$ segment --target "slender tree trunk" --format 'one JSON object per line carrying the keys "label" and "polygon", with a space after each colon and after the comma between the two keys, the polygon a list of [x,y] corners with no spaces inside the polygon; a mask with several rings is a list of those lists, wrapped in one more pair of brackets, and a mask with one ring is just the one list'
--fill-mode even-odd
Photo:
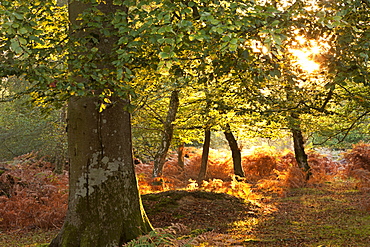
{"label": "slender tree trunk", "polygon": [[144,211],[138,191],[132,156],[130,114],[124,110],[125,102],[120,99],[115,99],[114,105],[100,113],[97,108],[99,101],[98,97],[76,97],[69,100],[68,113],[68,136],[70,164],[69,193],[68,211],[64,225],[58,236],[52,242],[50,247],[77,247],[92,246],[97,247],[118,246],[152,229]]}
{"label": "slender tree trunk", "polygon": [[184,147],[185,147],[184,143],[181,143],[178,147],[177,151],[178,159],[178,164],[183,170],[185,165],[184,158],[185,154],[184,151]]}
{"label": "slender tree trunk", "polygon": [[198,177],[198,181],[201,182],[199,181],[205,180],[207,172],[208,167],[208,163],[210,144],[211,136],[211,132],[210,128],[207,127],[204,132],[204,140],[202,152],[202,156],[200,170]]}
{"label": "slender tree trunk", "polygon": [[154,161],[153,177],[161,177],[163,172],[163,167],[166,160],[166,157],[172,140],[173,134],[173,121],[175,121],[177,112],[179,105],[179,92],[176,90],[174,90],[171,95],[169,106],[169,109],[167,115],[166,120],[164,123],[164,129],[159,150],[155,156]]}
{"label": "slender tree trunk", "polygon": [[295,158],[299,166],[302,170],[306,172],[306,179],[307,181],[310,177],[311,173],[310,171],[310,167],[308,163],[308,157],[305,151],[304,144],[304,140],[301,128],[300,127],[299,121],[299,117],[294,114],[292,114],[293,120],[294,122],[292,126],[291,130],[293,137],[294,150],[295,154]]}
{"label": "slender tree trunk", "polygon": [[238,146],[238,144],[232,132],[229,124],[227,124],[226,129],[224,132],[225,136],[227,140],[232,153],[233,162],[234,174],[240,177],[245,177],[245,176],[242,165],[241,152]]}
{"label": "slender tree trunk", "polygon": [[65,145],[66,141],[65,139],[66,119],[66,106],[63,106],[60,112],[58,127],[58,130],[56,134],[58,138],[57,137],[58,143],[56,144],[55,151],[55,159],[54,164],[55,162],[55,167],[54,172],[58,174],[60,174],[64,172],[67,157],[66,156],[66,149]]}

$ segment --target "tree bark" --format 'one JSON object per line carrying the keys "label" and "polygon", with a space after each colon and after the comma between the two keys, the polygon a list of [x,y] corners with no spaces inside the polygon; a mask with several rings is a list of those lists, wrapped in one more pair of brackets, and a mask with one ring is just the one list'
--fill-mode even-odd
{"label": "tree bark", "polygon": [[58,129],[57,133],[58,137],[58,143],[56,144],[55,151],[55,161],[54,159],[55,167],[54,172],[58,174],[61,174],[66,168],[65,166],[67,157],[66,152],[65,144],[66,142],[65,138],[66,132],[65,133],[66,125],[66,106],[63,106],[60,110],[60,114],[59,118]]}
{"label": "tree bark", "polygon": [[293,120],[296,123],[293,123],[291,130],[293,137],[294,150],[295,154],[295,158],[297,162],[299,167],[304,171],[306,172],[306,180],[307,180],[311,177],[310,167],[308,163],[308,157],[305,151],[304,146],[304,140],[303,136],[302,131],[299,124],[299,117],[292,114]]}
{"label": "tree bark", "polygon": [[211,136],[211,132],[210,128],[207,127],[204,132],[204,140],[202,152],[202,156],[200,170],[198,177],[198,181],[200,182],[203,180],[205,180],[207,172],[208,167],[208,163],[210,144]]}
{"label": "tree bark", "polygon": [[224,134],[227,140],[232,153],[233,162],[234,174],[240,177],[245,177],[245,176],[242,165],[241,152],[238,146],[238,144],[232,132],[229,124],[227,124],[226,129],[224,132]]}
{"label": "tree bark", "polygon": [[[51,242],[50,247],[112,247],[118,246],[152,230],[153,229],[144,211],[140,197],[134,168],[132,151],[130,114],[126,111],[129,101],[114,96],[110,97],[111,103],[101,112],[98,107],[102,104],[99,91],[109,86],[103,88],[94,90],[91,96],[71,97],[68,104],[67,123],[68,155],[70,160],[69,181],[69,198],[67,215],[63,227],[55,239]],[[78,15],[90,8],[91,4],[79,1],[70,1],[69,8],[69,16],[71,24],[70,38],[88,39],[91,33],[96,33],[101,40],[96,46],[99,50],[99,55],[95,62],[99,70],[115,71],[114,66],[110,63],[115,56],[112,52],[114,44],[119,39],[113,35],[105,36],[98,29],[86,29],[82,27],[74,30],[75,26],[82,25],[78,20]],[[76,63],[76,57],[86,57],[84,52],[76,51],[76,54],[70,54],[70,61],[74,61],[76,65],[69,64],[70,72],[76,81],[86,84],[94,83],[79,74],[79,64],[87,65],[92,62],[81,59]],[[113,4],[113,0],[106,0],[99,3],[97,7],[107,18],[120,8],[127,9]],[[108,20],[103,24],[108,28],[113,28]]]}
{"label": "tree bark", "polygon": [[123,109],[126,103],[121,99],[116,98],[112,106],[102,112],[98,111],[97,106],[99,102],[98,97],[74,97],[69,101],[68,110],[68,136],[70,164],[69,193],[69,199],[68,210],[65,222],[59,234],[50,245],[52,247],[119,246],[126,242],[131,240],[144,233],[149,232],[152,228],[143,209],[138,190],[132,155],[130,114]]}
{"label": "tree bark", "polygon": [[163,173],[163,167],[165,163],[167,154],[172,141],[174,125],[173,127],[173,121],[175,121],[177,112],[179,105],[179,92],[175,89],[171,94],[168,113],[167,114],[166,120],[164,123],[164,130],[162,135],[160,147],[156,155],[155,154],[154,162],[153,177],[161,177]]}
{"label": "tree bark", "polygon": [[181,143],[178,147],[177,151],[178,159],[178,165],[182,168],[180,169],[184,169],[185,164],[184,159],[185,154],[184,151],[184,147],[185,147],[184,143]]}

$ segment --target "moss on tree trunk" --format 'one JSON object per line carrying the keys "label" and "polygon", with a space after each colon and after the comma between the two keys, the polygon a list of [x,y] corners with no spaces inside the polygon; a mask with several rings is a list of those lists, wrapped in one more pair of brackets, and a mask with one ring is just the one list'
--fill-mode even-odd
{"label": "moss on tree trunk", "polygon": [[[114,91],[110,89],[108,84],[91,91],[90,96],[78,97],[74,96],[70,98],[68,105],[67,125],[68,129],[68,150],[70,161],[69,186],[69,201],[67,215],[63,226],[60,232],[50,245],[52,247],[95,247],[118,246],[152,230],[151,226],[142,206],[135,174],[132,152],[130,115],[126,110],[130,101],[113,96],[109,97],[110,103],[104,102],[105,108],[102,112],[98,109],[103,103],[99,95],[104,90]],[[90,51],[78,46],[73,47],[75,54],[70,54],[69,70],[76,82],[86,85],[96,85],[96,81],[80,72],[82,66],[90,67],[90,63],[96,63],[92,68],[99,74],[101,70],[114,72],[116,68],[111,64],[116,55],[113,48],[119,38],[113,35],[107,35],[98,28],[86,28],[79,15],[85,12],[85,18],[92,4],[85,1],[69,1],[69,18],[71,22],[70,34],[71,42],[85,42],[86,47],[95,46],[98,52],[94,61],[86,60],[86,54]],[[109,29],[114,29],[109,18],[117,11],[128,11],[124,6],[114,5],[112,0],[98,2],[96,7],[105,18],[96,18],[96,25],[90,25]],[[94,15],[90,13],[91,21],[94,21]],[[76,64],[76,57],[82,57]],[[96,40],[92,41],[92,37],[96,36]]]}
{"label": "moss on tree trunk", "polygon": [[70,100],[68,116],[68,134],[70,165],[70,183],[69,207],[64,226],[58,236],[53,241],[50,246],[71,247],[76,246],[118,246],[144,233],[149,232],[152,228],[143,209],[138,190],[131,150],[130,114],[124,110],[125,103],[123,99],[115,98],[111,106],[99,113],[97,106],[99,101],[98,97],[75,97]]}

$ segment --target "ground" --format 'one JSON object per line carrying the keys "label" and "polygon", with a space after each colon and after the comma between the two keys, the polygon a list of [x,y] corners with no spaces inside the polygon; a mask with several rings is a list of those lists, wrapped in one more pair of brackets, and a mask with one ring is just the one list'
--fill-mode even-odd
{"label": "ground", "polygon": [[[317,246],[370,246],[370,214],[369,210],[370,192],[357,190],[355,181],[335,181],[294,189],[290,189],[283,195],[264,195],[258,200],[254,202],[247,202],[243,200],[226,194],[200,191],[170,191],[154,194],[143,195],[143,202],[150,219],[155,227],[165,228],[171,225],[187,229],[173,232],[183,242],[172,242],[176,247],[185,242],[192,246]],[[8,247],[23,246],[38,246],[30,244],[48,242],[58,230],[46,231],[42,232],[35,230],[27,233],[15,232],[9,234],[1,233],[0,246]]]}
{"label": "ground", "polygon": [[[163,227],[171,223],[181,223],[187,225],[192,230],[209,231],[213,233],[210,239],[205,238],[209,246],[351,246],[370,246],[370,223],[369,202],[370,196],[368,192],[356,190],[356,184],[352,181],[337,181],[308,187],[288,190],[284,196],[268,196],[261,198],[261,202],[256,204],[244,203],[237,199],[227,196],[218,195],[218,197],[194,192],[169,192],[163,193],[162,201],[152,203],[148,199],[152,196],[143,197],[151,219],[157,227]],[[162,203],[160,210],[155,206]],[[173,203],[172,198],[176,198],[177,203]],[[208,246],[204,242],[202,246]],[[165,200],[168,204],[163,203]]]}
{"label": "ground", "polygon": [[[348,247],[353,246],[370,246],[370,216],[368,204],[370,197],[369,193],[356,190],[353,183],[343,182],[338,182],[326,183],[317,187],[295,189],[291,190],[282,198],[273,198],[271,202],[276,206],[276,211],[269,215],[264,216],[252,231],[250,235],[250,241],[244,243],[245,246],[344,246]],[[242,229],[239,234],[244,234]]]}

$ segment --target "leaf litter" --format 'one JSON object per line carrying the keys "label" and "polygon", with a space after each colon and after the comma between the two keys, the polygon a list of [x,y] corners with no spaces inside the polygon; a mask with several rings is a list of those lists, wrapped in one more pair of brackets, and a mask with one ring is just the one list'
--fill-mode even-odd
{"label": "leaf litter", "polygon": [[[169,232],[174,236],[168,244],[159,246],[370,246],[370,227],[369,172],[366,165],[370,155],[369,146],[361,143],[345,154],[347,162],[343,163],[333,162],[330,158],[314,153],[309,154],[314,177],[307,184],[302,180],[303,176],[296,166],[291,153],[277,153],[261,150],[243,157],[245,171],[249,171],[246,179],[237,179],[231,175],[232,169],[231,158],[221,152],[211,154],[208,180],[198,184],[196,178],[200,152],[191,148],[185,169],[181,169],[176,165],[176,156],[171,156],[165,166],[164,175],[159,184],[151,181],[151,163],[136,167],[144,205],[149,216],[158,233]],[[28,198],[34,209],[48,207],[45,202],[53,201],[54,210],[63,211],[66,207],[66,200],[56,203],[55,197],[51,192],[61,193],[67,186],[67,177],[50,175],[51,165],[31,155],[30,158],[16,160],[10,164],[4,164],[5,171],[0,174],[3,203],[7,203],[10,197],[12,204],[7,205],[7,217],[14,213],[14,222],[2,220],[0,232],[0,246],[8,247],[19,246],[32,246],[50,241],[61,226],[61,221],[56,222],[51,220],[48,213],[34,214],[49,217],[42,220],[43,224],[36,225],[29,217],[22,224],[22,218],[16,219],[19,214],[8,206],[17,205],[16,210],[23,201],[20,197],[17,204],[17,193]],[[34,173],[32,183],[26,181],[30,173],[22,172],[31,169]],[[48,195],[44,199],[38,195],[48,189]],[[36,174],[50,174],[47,178]],[[36,188],[41,183],[41,192]],[[10,227],[3,226],[7,221]]]}

